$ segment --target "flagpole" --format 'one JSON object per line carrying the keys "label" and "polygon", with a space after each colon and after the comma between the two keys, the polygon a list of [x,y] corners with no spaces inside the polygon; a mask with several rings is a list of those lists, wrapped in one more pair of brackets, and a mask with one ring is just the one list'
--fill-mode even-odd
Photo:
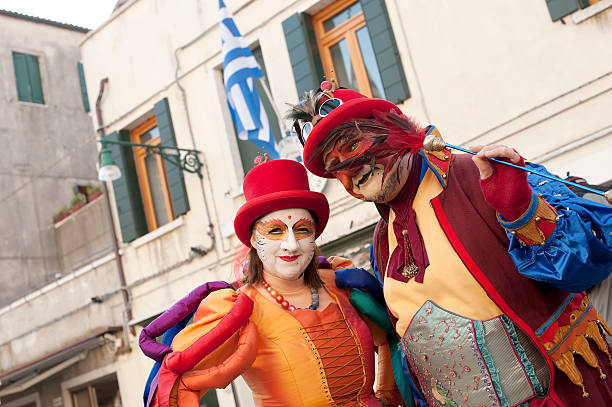
{"label": "flagpole", "polygon": [[286,131],[286,127],[281,115],[274,100],[271,95],[270,91],[265,80],[263,76],[259,78],[259,80],[274,111],[277,117],[278,122],[281,129],[282,135],[282,137],[285,137]]}

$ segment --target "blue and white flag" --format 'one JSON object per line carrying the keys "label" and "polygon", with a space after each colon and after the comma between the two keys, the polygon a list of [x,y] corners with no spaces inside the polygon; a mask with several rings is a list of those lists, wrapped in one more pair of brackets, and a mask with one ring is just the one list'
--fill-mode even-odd
{"label": "blue and white flag", "polygon": [[224,4],[223,0],[219,0],[220,28],[221,32],[223,63],[223,75],[228,105],[238,132],[239,139],[252,141],[273,159],[280,158],[276,150],[274,136],[262,102],[255,87],[255,80],[264,76],[255,58],[240,33],[233,20],[233,16]]}

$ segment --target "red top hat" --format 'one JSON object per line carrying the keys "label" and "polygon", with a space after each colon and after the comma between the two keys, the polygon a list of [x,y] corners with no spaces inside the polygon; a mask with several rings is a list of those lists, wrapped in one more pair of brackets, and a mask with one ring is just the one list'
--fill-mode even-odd
{"label": "red top hat", "polygon": [[334,176],[327,173],[324,167],[321,154],[312,157],[317,147],[328,135],[331,130],[337,126],[349,120],[372,117],[372,111],[380,111],[385,112],[394,111],[399,114],[402,114],[400,110],[395,104],[383,99],[369,98],[351,89],[338,89],[332,92],[333,97],[342,100],[342,104],[316,123],[306,141],[303,154],[304,162],[307,168],[313,173],[321,177],[334,178]]}
{"label": "red top hat", "polygon": [[244,179],[243,190],[247,202],[239,208],[234,221],[235,232],[240,241],[248,247],[252,246],[250,242],[253,223],[259,218],[273,211],[291,208],[303,208],[309,210],[316,215],[317,228],[315,233],[315,237],[319,236],[325,228],[329,215],[329,205],[325,195],[317,192],[310,191],[306,169],[302,164],[292,160],[280,159],[262,163],[258,165],[249,172]]}

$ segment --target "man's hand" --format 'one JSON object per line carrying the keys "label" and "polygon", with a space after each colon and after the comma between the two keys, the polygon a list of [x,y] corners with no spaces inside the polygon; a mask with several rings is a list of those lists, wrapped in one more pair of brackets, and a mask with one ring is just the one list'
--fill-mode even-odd
{"label": "man's hand", "polygon": [[527,180],[527,172],[499,163],[488,160],[494,158],[510,162],[520,166],[524,166],[524,160],[514,149],[501,145],[473,146],[469,149],[477,153],[472,158],[480,173],[481,188],[486,201],[506,220],[513,221],[519,218],[529,206],[532,196],[532,191]]}
{"label": "man's hand", "polygon": [[483,180],[489,178],[495,171],[492,163],[489,158],[505,159],[514,164],[518,164],[522,158],[514,149],[503,145],[492,144],[492,145],[483,146],[479,145],[480,146],[469,147],[469,149],[477,154],[472,157],[472,159],[480,171],[480,178]]}

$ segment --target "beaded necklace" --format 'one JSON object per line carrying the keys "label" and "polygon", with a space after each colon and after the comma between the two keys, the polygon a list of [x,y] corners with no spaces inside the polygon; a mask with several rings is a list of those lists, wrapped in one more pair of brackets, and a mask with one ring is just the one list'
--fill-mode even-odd
{"label": "beaded necklace", "polygon": [[[290,311],[297,309],[297,308],[289,303],[278,291],[271,287],[271,285],[264,280],[263,285],[268,292],[283,309]],[[315,311],[318,307],[319,303],[319,296],[317,288],[311,288],[311,305],[307,308]]]}

